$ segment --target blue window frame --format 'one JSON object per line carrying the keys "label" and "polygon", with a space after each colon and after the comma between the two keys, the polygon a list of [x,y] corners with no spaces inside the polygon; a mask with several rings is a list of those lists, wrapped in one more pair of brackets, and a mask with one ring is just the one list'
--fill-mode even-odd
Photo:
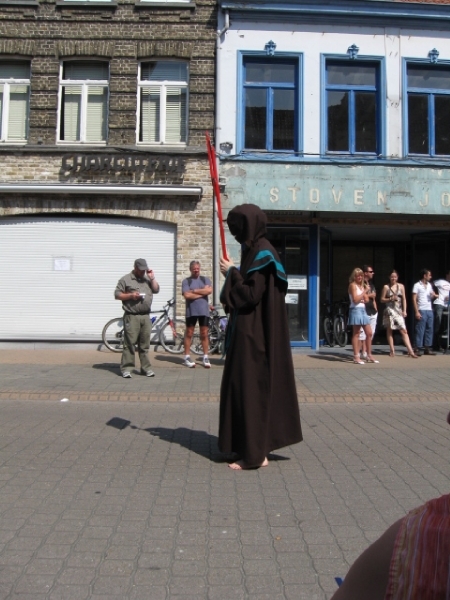
{"label": "blue window frame", "polygon": [[240,147],[246,151],[295,152],[299,151],[299,95],[300,65],[299,58],[281,58],[246,56],[243,60],[243,83],[241,120],[242,136]]}
{"label": "blue window frame", "polygon": [[450,65],[443,66],[415,63],[407,63],[406,68],[407,96],[407,148],[406,153],[410,155],[424,155],[432,157],[439,156],[450,156]]}
{"label": "blue window frame", "polygon": [[327,59],[325,63],[325,103],[326,115],[325,148],[326,153],[333,153],[353,155],[359,154],[378,155],[382,153],[382,140],[380,88],[380,61],[358,59],[354,61],[345,60]]}

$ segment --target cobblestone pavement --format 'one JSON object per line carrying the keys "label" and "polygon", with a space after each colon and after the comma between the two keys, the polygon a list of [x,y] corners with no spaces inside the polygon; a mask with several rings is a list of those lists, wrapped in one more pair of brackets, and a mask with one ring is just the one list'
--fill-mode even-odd
{"label": "cobblestone pavement", "polygon": [[[449,453],[450,428],[446,423],[450,357],[380,358],[380,365],[353,366],[344,353],[294,357],[305,440],[300,444],[274,452],[267,468],[243,472],[229,470],[217,450],[218,393],[221,373],[219,362],[210,369],[184,369],[164,355],[151,357],[157,377],[150,379],[136,375],[130,382],[118,377],[118,357],[96,353],[0,350],[0,600],[217,600],[327,600],[336,588],[334,576],[344,576],[354,558],[390,524],[412,507],[449,490]],[[126,397],[126,401],[111,401],[109,394]]]}

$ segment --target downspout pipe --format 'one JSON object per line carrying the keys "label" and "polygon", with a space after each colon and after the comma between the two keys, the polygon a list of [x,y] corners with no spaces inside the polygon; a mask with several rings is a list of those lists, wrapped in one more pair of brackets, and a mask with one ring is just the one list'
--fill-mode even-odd
{"label": "downspout pipe", "polygon": [[[228,30],[230,26],[229,10],[223,11],[224,19],[224,25],[222,29],[216,31],[216,87],[215,126],[214,142],[216,151],[219,145],[221,128],[220,122],[221,76],[221,61],[219,55],[221,49],[220,44],[221,38]],[[213,290],[213,296],[214,304],[219,304],[219,277],[220,273],[219,266],[219,258],[220,254],[219,241],[220,236],[219,233],[218,219],[216,202],[214,202],[213,223],[214,248],[213,265],[213,279],[214,283]],[[219,174],[219,160],[217,157],[217,170]]]}

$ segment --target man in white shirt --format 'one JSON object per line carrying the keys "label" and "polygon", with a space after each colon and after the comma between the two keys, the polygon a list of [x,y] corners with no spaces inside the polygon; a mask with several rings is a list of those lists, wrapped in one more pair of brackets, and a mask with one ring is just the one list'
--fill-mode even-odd
{"label": "man in white shirt", "polygon": [[434,328],[434,319],[432,305],[433,300],[439,296],[434,291],[430,282],[432,278],[431,270],[426,269],[422,269],[420,273],[420,280],[413,285],[412,299],[415,315],[416,322],[415,329],[415,345],[414,352],[417,354],[420,348],[425,347],[424,355],[435,355],[432,349]]}
{"label": "man in white shirt", "polygon": [[441,327],[443,310],[449,304],[450,284],[450,270],[448,270],[444,278],[436,280],[433,283],[439,294],[435,300],[433,305],[434,319],[435,349],[440,349],[441,346],[439,338],[439,334]]}

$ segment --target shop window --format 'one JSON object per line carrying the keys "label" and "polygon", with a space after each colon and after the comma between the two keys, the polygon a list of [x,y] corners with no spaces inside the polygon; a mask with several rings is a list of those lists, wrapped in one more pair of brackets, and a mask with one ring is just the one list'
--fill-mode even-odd
{"label": "shop window", "polygon": [[294,152],[299,150],[299,137],[298,133],[299,123],[299,59],[286,59],[250,57],[245,57],[243,64],[242,124],[243,136],[242,145],[244,150]]}
{"label": "shop window", "polygon": [[150,61],[141,63],[139,68],[138,137],[138,143],[147,144],[185,145],[187,141],[188,65],[183,62],[161,61]]}
{"label": "shop window", "polygon": [[105,143],[107,136],[108,83],[109,77],[109,66],[107,62],[84,61],[67,61],[62,64],[61,69],[60,100],[59,141],[69,143]]}
{"label": "shop window", "polygon": [[0,142],[20,143],[27,141],[29,121],[30,77],[30,63],[27,61],[0,61]]}
{"label": "shop window", "polygon": [[358,59],[357,62],[327,60],[326,68],[326,152],[352,155],[359,154],[380,154],[381,148],[379,63],[373,62],[365,62]]}
{"label": "shop window", "polygon": [[407,154],[413,155],[440,156],[450,156],[450,67],[418,64],[407,64]]}

